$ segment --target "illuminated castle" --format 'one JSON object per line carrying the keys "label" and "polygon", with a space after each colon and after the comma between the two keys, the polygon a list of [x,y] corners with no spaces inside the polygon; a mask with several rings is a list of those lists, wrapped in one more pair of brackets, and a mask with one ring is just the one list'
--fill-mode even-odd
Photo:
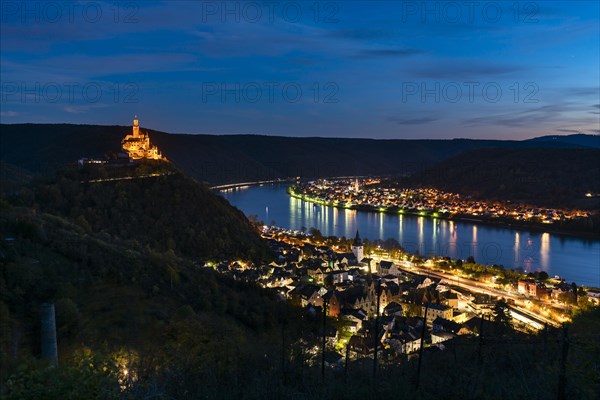
{"label": "illuminated castle", "polygon": [[137,115],[133,122],[133,130],[131,135],[126,135],[122,142],[122,147],[128,154],[131,159],[136,160],[144,159],[161,160],[166,160],[157,147],[150,144],[150,139],[148,133],[141,133],[140,130]]}

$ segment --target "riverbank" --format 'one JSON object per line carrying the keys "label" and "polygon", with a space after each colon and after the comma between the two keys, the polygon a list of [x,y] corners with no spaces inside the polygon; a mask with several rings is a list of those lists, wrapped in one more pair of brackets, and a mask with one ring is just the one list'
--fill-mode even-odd
{"label": "riverbank", "polygon": [[279,179],[259,181],[249,182],[237,183],[227,184],[215,186],[210,186],[209,189],[214,190],[223,190],[240,188],[256,186],[266,184],[278,184],[290,182],[294,181],[295,179],[290,178],[288,179]]}
{"label": "riverbank", "polygon": [[468,214],[450,214],[437,211],[432,211],[405,209],[397,207],[378,207],[367,205],[353,205],[339,204],[309,197],[295,192],[293,186],[289,186],[286,191],[290,196],[310,203],[341,209],[347,209],[365,212],[395,215],[409,215],[433,219],[442,219],[451,221],[470,222],[475,222],[490,226],[495,226],[505,228],[520,229],[543,233],[548,233],[592,241],[596,241],[600,240],[600,235],[596,232],[586,232],[558,229],[551,224],[547,224],[534,222],[522,222],[507,218],[489,218],[481,216],[475,216]]}

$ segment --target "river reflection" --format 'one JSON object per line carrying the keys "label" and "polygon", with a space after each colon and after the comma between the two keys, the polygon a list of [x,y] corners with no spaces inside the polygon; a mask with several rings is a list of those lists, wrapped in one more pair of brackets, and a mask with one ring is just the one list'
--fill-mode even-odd
{"label": "river reflection", "polygon": [[545,270],[550,276],[559,275],[579,284],[600,287],[600,240],[586,240],[545,233],[532,232],[488,225],[467,221],[455,221],[402,214],[396,215],[333,208],[310,203],[288,196],[285,185],[266,185],[247,188],[229,190],[221,193],[231,204],[239,208],[247,215],[255,215],[266,223],[293,229],[316,227],[325,235],[353,237],[358,228],[362,237],[372,240],[394,238],[409,252],[418,252],[423,256],[440,255],[465,259],[472,255],[477,262],[502,265],[508,268],[522,268],[527,271]]}

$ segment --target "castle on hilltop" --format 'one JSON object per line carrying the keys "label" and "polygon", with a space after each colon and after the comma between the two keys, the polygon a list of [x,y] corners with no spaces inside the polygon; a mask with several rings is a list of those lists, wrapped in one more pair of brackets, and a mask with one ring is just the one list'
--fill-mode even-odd
{"label": "castle on hilltop", "polygon": [[137,115],[133,121],[133,129],[132,134],[126,135],[122,142],[122,147],[124,151],[128,153],[129,157],[133,160],[147,159],[156,160],[162,160],[167,161],[166,157],[164,157],[156,146],[151,145],[148,132],[144,133],[140,131]]}

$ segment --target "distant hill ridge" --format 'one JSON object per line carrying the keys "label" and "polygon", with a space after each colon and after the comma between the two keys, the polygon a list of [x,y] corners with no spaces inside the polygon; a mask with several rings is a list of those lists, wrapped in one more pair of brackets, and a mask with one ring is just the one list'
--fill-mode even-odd
{"label": "distant hill ridge", "polygon": [[551,141],[577,145],[587,147],[600,148],[600,135],[578,134],[573,134],[571,135],[555,135],[543,136],[530,139],[527,141],[540,142],[547,142]]}
{"label": "distant hill ridge", "polygon": [[[558,140],[546,137],[523,141],[479,140],[464,139],[442,140],[429,140],[322,138],[314,137],[306,138],[256,135],[203,135],[171,134],[141,127],[149,131],[152,140],[164,154],[188,175],[211,184],[230,183],[298,176],[308,178],[353,175],[402,175],[429,168],[439,162],[467,151],[489,148],[569,148],[600,147],[597,136],[587,135],[573,135],[562,137]],[[69,124],[1,124],[0,129],[0,161],[31,172],[52,171],[83,156],[99,156],[109,152],[119,152],[121,138],[132,129],[128,126],[77,125]]]}

